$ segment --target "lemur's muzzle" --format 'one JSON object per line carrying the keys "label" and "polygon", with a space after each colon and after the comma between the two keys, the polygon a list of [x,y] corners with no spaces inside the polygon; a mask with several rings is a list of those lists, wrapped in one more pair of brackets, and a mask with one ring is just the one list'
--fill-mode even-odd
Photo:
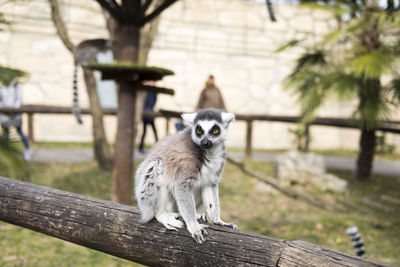
{"label": "lemur's muzzle", "polygon": [[202,140],[201,139],[201,144],[200,142],[201,148],[206,149],[211,148],[213,144],[211,141],[205,138]]}

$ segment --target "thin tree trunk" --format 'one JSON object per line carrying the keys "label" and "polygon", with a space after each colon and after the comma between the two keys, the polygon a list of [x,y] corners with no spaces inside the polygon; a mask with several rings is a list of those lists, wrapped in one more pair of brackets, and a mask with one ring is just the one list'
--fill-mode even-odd
{"label": "thin tree trunk", "polygon": [[373,160],[375,152],[376,140],[375,130],[368,130],[364,128],[361,131],[360,143],[360,148],[358,156],[357,163],[356,179],[359,181],[368,181],[370,178],[372,172]]}
{"label": "thin tree trunk", "polygon": [[[96,83],[92,72],[88,70],[84,70],[84,74],[87,91],[89,96],[90,104],[89,108],[92,110],[92,119],[93,121],[92,128],[94,151],[95,158],[100,168],[107,170],[112,170],[112,160],[105,135],[103,120],[103,116],[96,88]],[[51,17],[56,29],[58,35],[67,49],[73,54],[74,46],[69,37],[68,32],[61,13],[59,0],[48,0],[51,8]]]}
{"label": "thin tree trunk", "polygon": [[103,120],[103,112],[99,100],[99,98],[96,86],[96,81],[94,76],[93,71],[83,68],[84,72],[84,77],[87,91],[89,98],[90,104],[90,108],[92,112],[92,125],[94,141],[93,146],[95,158],[100,168],[108,171],[112,170],[113,163],[110,151],[105,134]]}
{"label": "thin tree trunk", "polygon": [[[136,95],[131,83],[125,82],[119,82],[118,101],[118,118],[117,135],[115,147],[115,160],[113,173],[112,194],[113,201],[125,204],[131,204],[132,196],[132,181],[134,154],[134,143],[136,134],[134,125],[135,117]],[[128,62],[137,62],[138,60],[140,37],[140,29],[136,26],[121,26],[116,29],[115,37],[118,41],[116,49],[117,53],[116,56],[119,61]]]}

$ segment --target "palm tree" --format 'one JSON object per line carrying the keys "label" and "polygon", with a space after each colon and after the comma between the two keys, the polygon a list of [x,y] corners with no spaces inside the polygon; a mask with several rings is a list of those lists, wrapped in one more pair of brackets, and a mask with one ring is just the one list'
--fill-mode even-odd
{"label": "palm tree", "polygon": [[[353,114],[353,119],[358,119],[361,133],[360,146],[357,162],[356,178],[360,181],[366,181],[370,178],[376,142],[375,130],[379,121],[388,119],[393,107],[400,102],[400,75],[399,71],[400,55],[400,1],[356,0],[349,1],[339,0],[315,1],[309,0],[304,5],[314,8],[319,8],[331,11],[340,22],[341,27],[329,33],[319,42],[310,47],[300,56],[294,69],[287,79],[287,87],[298,94],[298,99],[301,104],[303,122],[308,122],[312,119],[315,112],[325,99],[333,94],[343,98],[354,97],[358,98],[358,104]],[[278,50],[301,44],[301,40],[293,40]],[[384,75],[391,81],[383,84],[381,79]]]}

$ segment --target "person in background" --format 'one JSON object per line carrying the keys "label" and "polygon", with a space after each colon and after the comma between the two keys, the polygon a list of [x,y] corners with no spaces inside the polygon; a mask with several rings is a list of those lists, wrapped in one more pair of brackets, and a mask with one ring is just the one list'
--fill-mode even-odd
{"label": "person in background", "polygon": [[197,110],[209,108],[215,108],[224,111],[226,111],[226,107],[221,93],[219,89],[215,84],[214,76],[210,75],[207,80],[205,88],[202,90],[196,109]]}
{"label": "person in background", "polygon": [[[2,138],[8,143],[10,142],[9,131],[11,126],[15,127],[18,133],[22,140],[25,149],[23,154],[26,161],[29,161],[31,158],[32,151],[31,151],[28,139],[22,130],[22,117],[21,113],[6,113],[8,114],[0,113],[0,121],[3,132]],[[18,82],[13,81],[6,85],[0,85],[0,107],[18,108],[21,106],[22,98],[21,86]]]}
{"label": "person in background", "polygon": [[[146,131],[147,125],[151,125],[151,126],[153,130],[156,142],[158,141],[158,137],[156,128],[154,122],[154,118],[146,118],[142,115],[143,127],[143,131],[140,144],[139,147],[139,151],[140,153],[144,153],[144,140],[146,135]],[[155,93],[147,92],[147,93],[144,106],[143,111],[154,111],[154,107],[157,99],[157,95]],[[150,81],[148,85],[154,86],[154,82],[150,83]]]}

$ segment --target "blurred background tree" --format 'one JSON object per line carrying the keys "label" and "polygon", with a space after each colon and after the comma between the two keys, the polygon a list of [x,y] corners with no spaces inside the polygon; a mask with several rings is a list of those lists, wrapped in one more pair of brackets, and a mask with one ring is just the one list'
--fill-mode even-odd
{"label": "blurred background tree", "polygon": [[[400,75],[399,71],[400,47],[400,12],[399,1],[389,0],[385,1],[369,0],[327,0],[323,1],[303,0],[301,5],[313,8],[326,10],[332,12],[339,21],[339,29],[333,31],[326,35],[322,40],[310,47],[306,47],[306,51],[298,59],[294,69],[287,79],[287,88],[297,93],[302,111],[303,123],[311,121],[316,111],[330,95],[335,95],[342,99],[347,98],[358,98],[358,104],[354,111],[352,118],[359,120],[361,133],[357,163],[356,179],[360,181],[368,181],[370,177],[377,140],[376,127],[379,121],[388,119],[394,107],[400,103]],[[277,50],[280,51],[290,47],[302,45],[302,40],[292,40]],[[383,76],[387,82],[382,82]]]}

